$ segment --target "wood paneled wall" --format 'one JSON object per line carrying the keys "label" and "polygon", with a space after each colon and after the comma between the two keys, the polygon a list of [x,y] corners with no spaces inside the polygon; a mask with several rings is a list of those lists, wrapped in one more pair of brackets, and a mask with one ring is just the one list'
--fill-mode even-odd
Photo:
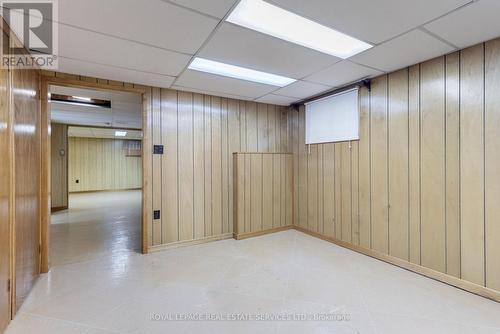
{"label": "wood paneled wall", "polygon": [[310,146],[310,152],[304,144],[304,109],[290,112],[290,130],[292,134],[296,185],[295,214],[299,226],[310,231],[418,265],[494,290],[500,290],[500,225],[498,221],[500,202],[500,39],[476,46],[375,78],[370,91],[362,89],[360,93],[360,141]]}
{"label": "wood paneled wall", "polygon": [[[9,71],[1,68],[0,73],[0,157],[2,157],[0,165],[0,288],[0,318],[0,333],[6,327],[11,318],[10,305],[11,301],[10,296],[10,291],[2,287],[7,287],[10,277],[11,252],[10,219],[10,203],[11,173],[10,144],[9,125],[10,121],[9,96]],[[7,36],[4,32],[3,39]]]}
{"label": "wood paneled wall", "polygon": [[[40,108],[40,72],[36,70],[2,69],[0,75],[0,248],[0,332],[2,332],[31,289],[39,273],[40,214],[41,208],[40,204],[41,184],[40,171],[41,167]],[[2,43],[7,45],[11,43],[22,46],[17,39],[12,40],[8,25],[2,21]]]}
{"label": "wood paneled wall", "polygon": [[151,106],[152,110],[152,143],[164,145],[164,155],[153,155],[153,209],[161,211],[160,218],[152,221],[149,231],[150,244],[155,246],[183,241],[195,240],[233,234],[233,185],[232,152],[288,152],[287,108],[270,105],[165,89],[152,88]]}
{"label": "wood paneled wall", "polygon": [[124,140],[110,139],[69,137],[69,165],[68,169],[69,177],[69,192],[113,190],[132,189],[142,188],[142,170],[140,157],[127,157],[124,148]]}
{"label": "wood paneled wall", "polygon": [[293,225],[293,155],[289,153],[233,153],[233,171],[234,223],[234,235],[237,239],[260,234],[266,232],[279,230]]}
{"label": "wood paneled wall", "polygon": [[40,132],[40,105],[39,72],[30,70],[13,70],[11,83],[12,87],[12,95],[14,142],[14,192],[15,196],[14,203],[15,259],[15,301],[17,310],[30,291],[39,273],[40,256],[39,252],[40,236],[40,180],[41,155]]}
{"label": "wood paneled wall", "polygon": [[67,208],[68,204],[68,132],[67,134],[68,126],[64,124],[52,123],[51,126],[51,199],[51,208],[56,209],[60,209]]}

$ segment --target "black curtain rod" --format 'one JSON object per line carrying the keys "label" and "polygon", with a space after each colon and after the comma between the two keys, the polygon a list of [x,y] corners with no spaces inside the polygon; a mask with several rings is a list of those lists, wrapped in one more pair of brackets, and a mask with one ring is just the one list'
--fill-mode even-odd
{"label": "black curtain rod", "polygon": [[365,79],[348,85],[340,88],[336,88],[308,98],[297,103],[292,104],[291,107],[297,109],[298,111],[298,107],[307,103],[333,95],[352,89],[356,87],[366,87],[370,92],[371,88],[371,80],[369,79]]}

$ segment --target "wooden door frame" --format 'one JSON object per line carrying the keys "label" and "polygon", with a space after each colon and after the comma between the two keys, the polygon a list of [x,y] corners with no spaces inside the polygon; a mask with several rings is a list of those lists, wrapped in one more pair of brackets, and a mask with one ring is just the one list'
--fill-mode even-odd
{"label": "wooden door frame", "polygon": [[45,75],[42,71],[40,78],[41,114],[41,167],[40,198],[41,202],[40,209],[40,273],[46,273],[49,269],[49,245],[50,217],[51,213],[50,202],[50,189],[51,185],[50,178],[51,141],[50,132],[51,123],[50,110],[48,103],[48,95],[50,85],[78,88],[111,91],[118,91],[141,94],[142,98],[142,129],[143,133],[142,156],[142,220],[141,224],[142,230],[142,253],[147,254],[149,249],[148,230],[148,222],[150,221],[152,212],[152,153],[151,124],[152,120],[151,103],[151,87],[131,85],[117,85],[95,79],[95,81],[88,81],[77,78],[71,78]]}

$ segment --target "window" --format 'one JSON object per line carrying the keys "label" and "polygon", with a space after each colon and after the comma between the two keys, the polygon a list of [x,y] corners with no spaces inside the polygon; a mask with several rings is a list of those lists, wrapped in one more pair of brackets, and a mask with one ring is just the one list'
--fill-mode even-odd
{"label": "window", "polygon": [[357,140],[359,139],[359,119],[358,96],[358,88],[350,90],[307,103],[305,104],[306,132],[306,144],[311,144]]}

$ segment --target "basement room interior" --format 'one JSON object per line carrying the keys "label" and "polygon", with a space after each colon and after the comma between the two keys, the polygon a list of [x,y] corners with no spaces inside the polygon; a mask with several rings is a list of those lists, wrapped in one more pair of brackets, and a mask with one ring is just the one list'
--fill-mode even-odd
{"label": "basement room interior", "polygon": [[378,334],[405,333],[500,334],[500,1],[493,0],[210,0],[56,0],[1,1],[0,122],[0,334],[218,333],[301,334]]}

